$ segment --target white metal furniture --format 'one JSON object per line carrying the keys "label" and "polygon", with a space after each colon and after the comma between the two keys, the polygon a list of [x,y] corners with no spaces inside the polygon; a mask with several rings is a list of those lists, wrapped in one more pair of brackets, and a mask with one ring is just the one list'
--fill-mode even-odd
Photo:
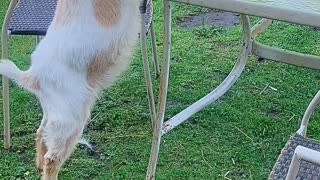
{"label": "white metal furniture", "polygon": [[[299,169],[302,160],[305,160],[311,163],[318,164],[319,166],[320,162],[320,152],[318,151],[313,150],[299,145],[299,146],[296,147],[291,163],[290,167],[286,180],[289,180],[296,179],[298,174]],[[314,172],[317,172],[313,175],[316,176],[320,177],[320,172],[316,167]]]}
{"label": "white metal furniture", "polygon": [[285,180],[300,179],[320,179],[320,142],[315,140],[309,139],[306,137],[307,129],[309,122],[310,117],[313,112],[320,102],[320,90],[313,99],[309,105],[305,113],[301,123],[300,127],[297,132],[293,134],[287,142],[285,146],[282,150],[269,176],[269,180],[287,179]]}
{"label": "white metal furniture", "polygon": [[[199,111],[215,101],[229,90],[239,77],[243,70],[247,61],[249,54],[254,54],[262,58],[309,68],[320,69],[320,57],[308,55],[281,49],[275,48],[261,44],[255,40],[256,36],[265,30],[268,26],[272,24],[272,20],[277,20],[290,22],[309,26],[320,27],[320,0],[227,0],[172,0],[172,1],[199,6],[241,13],[241,18],[243,26],[243,43],[240,55],[234,67],[230,73],[220,85],[207,95],[164,123],[164,117],[166,106],[170,60],[171,28],[171,14],[172,9],[170,0],[163,0],[164,10],[164,55],[162,65],[160,80],[160,90],[157,111],[154,110],[153,94],[151,84],[148,84],[148,97],[150,97],[151,117],[153,122],[153,139],[148,169],[146,179],[154,179],[155,175],[156,167],[161,139],[161,137],[167,133]],[[264,17],[259,23],[251,27],[248,15]],[[306,127],[306,123],[313,111],[313,105],[307,111],[301,128]],[[144,71],[149,72],[148,66]],[[319,96],[315,97],[319,102]]]}

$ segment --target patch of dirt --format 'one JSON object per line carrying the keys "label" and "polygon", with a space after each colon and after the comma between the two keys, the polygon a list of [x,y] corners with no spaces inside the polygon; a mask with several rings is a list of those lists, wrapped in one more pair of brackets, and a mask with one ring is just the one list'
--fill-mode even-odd
{"label": "patch of dirt", "polygon": [[215,10],[211,10],[211,11],[199,14],[189,16],[182,19],[179,23],[180,26],[188,28],[196,28],[196,27],[212,25],[221,27],[225,28],[229,28],[240,22],[240,15],[236,13],[220,11]]}

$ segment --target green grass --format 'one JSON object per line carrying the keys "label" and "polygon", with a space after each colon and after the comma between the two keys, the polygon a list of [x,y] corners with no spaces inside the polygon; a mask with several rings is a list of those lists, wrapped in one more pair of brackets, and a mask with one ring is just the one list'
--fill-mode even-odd
{"label": "green grass", "polygon": [[[306,107],[319,88],[320,71],[271,62],[259,62],[256,57],[251,56],[244,72],[233,88],[216,103],[211,105],[171,132],[163,138],[156,177],[162,179],[266,179],[280,151],[291,134],[297,130]],[[92,115],[96,120],[88,125],[84,134],[95,146],[97,153],[90,153],[84,148],[77,148],[63,167],[60,175],[61,179],[144,179],[148,162],[152,133],[139,48],[138,45],[130,68],[114,86],[106,91],[95,107]],[[215,27],[202,27],[194,29],[186,29],[178,26],[177,21],[184,16],[207,10],[189,6],[174,4],[173,14],[172,57],[168,102],[169,106],[165,118],[168,119],[209,92],[220,83],[230,70],[239,53],[241,42],[241,26],[236,26],[228,30]],[[11,83],[10,100],[12,136],[12,147],[9,151],[3,148],[3,134],[0,135],[0,179],[40,179],[34,165],[34,145],[35,133],[42,117],[38,101],[31,95]],[[276,22],[258,39],[266,44],[310,54],[320,55],[319,35],[314,39],[313,33],[308,27]],[[11,37],[10,42],[10,56],[21,68],[26,69],[30,61],[29,57],[35,46],[34,37]],[[155,2],[155,21],[159,51],[162,54],[162,9],[161,0]],[[311,119],[308,136],[319,139],[320,115],[317,111]],[[0,21],[1,25],[9,1],[5,0],[0,7]],[[268,84],[278,90],[268,89],[262,91]],[[0,122],[0,130],[4,126]],[[155,80],[154,85],[160,84]]]}

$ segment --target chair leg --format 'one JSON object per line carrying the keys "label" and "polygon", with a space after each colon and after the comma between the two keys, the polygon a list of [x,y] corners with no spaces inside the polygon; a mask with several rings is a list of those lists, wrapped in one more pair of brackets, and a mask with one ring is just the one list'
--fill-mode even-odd
{"label": "chair leg", "polygon": [[8,78],[7,78],[3,76],[2,78],[3,94],[3,109],[4,127],[4,145],[5,149],[9,149],[11,145],[10,139],[11,141],[10,134],[10,119],[9,102],[9,82]]}
{"label": "chair leg", "polygon": [[141,46],[141,50],[143,62],[144,70],[144,75],[146,83],[147,89],[147,94],[149,103],[149,107],[152,123],[153,125],[154,123],[156,118],[156,114],[154,98],[152,82],[151,78],[149,65],[147,53],[146,36],[146,29],[144,21],[145,19],[145,13],[141,14],[141,30],[140,34]]}
{"label": "chair leg", "polygon": [[[9,106],[9,82],[8,78],[3,76],[2,78],[3,96],[3,108],[4,128],[4,146],[6,149],[10,148],[10,125]],[[2,41],[2,59],[7,59],[8,57],[8,31],[9,21],[13,13],[14,8],[18,2],[18,0],[11,0],[9,7],[6,14],[4,22],[2,28],[2,35],[1,33]]]}
{"label": "chair leg", "polygon": [[160,71],[158,57],[157,51],[156,38],[154,27],[154,25],[152,21],[150,29],[151,36],[152,46],[153,56],[154,64],[154,68],[156,77],[157,79],[160,75]]}
{"label": "chair leg", "polygon": [[168,0],[164,0],[164,55],[163,64],[161,72],[160,85],[160,92],[159,97],[158,112],[156,120],[153,127],[153,139],[151,151],[148,168],[146,178],[147,180],[151,180],[154,179],[155,175],[156,166],[158,158],[159,151],[161,139],[161,131],[163,123],[166,105],[167,93],[168,87],[169,73],[170,59],[171,25],[171,2]]}

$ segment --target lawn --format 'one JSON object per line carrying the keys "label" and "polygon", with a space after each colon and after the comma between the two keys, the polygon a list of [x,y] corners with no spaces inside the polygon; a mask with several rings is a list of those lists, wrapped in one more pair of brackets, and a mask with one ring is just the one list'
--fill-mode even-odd
{"label": "lawn", "polygon": [[[251,56],[244,72],[241,77],[228,93],[215,103],[211,105],[171,132],[164,136],[161,147],[156,178],[165,179],[266,179],[274,164],[280,151],[291,134],[297,130],[307,105],[320,87],[320,75],[319,71],[266,61],[258,61],[257,57]],[[138,43],[131,67],[113,87],[105,91],[102,97],[97,103],[92,114],[92,120],[86,128],[84,135],[94,145],[95,153],[83,147],[78,147],[63,167],[60,175],[61,179],[144,179],[148,162],[152,133],[140,54]],[[212,26],[204,26],[196,28],[184,28],[178,25],[182,17],[207,11],[209,10],[173,3],[172,61],[168,97],[168,107],[165,119],[168,119],[209,92],[220,83],[232,68],[241,47],[241,26],[237,25],[230,28],[223,28]],[[32,96],[11,83],[10,99],[12,138],[12,148],[8,150],[3,149],[3,134],[0,135],[0,179],[39,179],[39,174],[34,165],[35,146],[34,145],[35,133],[42,115],[38,101]],[[319,35],[307,27],[280,22],[276,22],[264,33],[258,39],[266,44],[315,55],[320,55]],[[10,59],[14,60],[21,68],[26,69],[30,61],[30,55],[35,47],[35,37],[10,37]],[[158,48],[162,54],[162,6],[160,0],[155,0],[155,22]],[[312,118],[308,133],[309,137],[320,139],[320,113],[316,112]],[[3,1],[0,8],[0,23],[2,23],[9,0]],[[154,85],[159,85],[158,80],[154,79]],[[1,130],[4,123],[0,123]]]}

